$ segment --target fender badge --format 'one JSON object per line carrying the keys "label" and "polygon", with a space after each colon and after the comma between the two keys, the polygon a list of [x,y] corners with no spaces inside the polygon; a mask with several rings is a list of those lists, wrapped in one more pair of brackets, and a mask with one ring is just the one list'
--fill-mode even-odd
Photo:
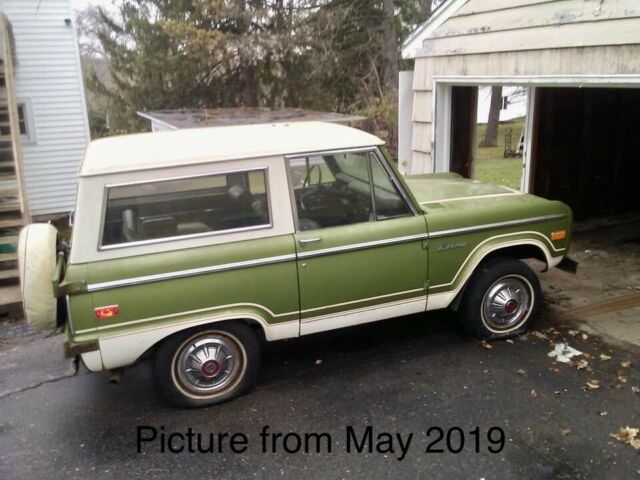
{"label": "fender badge", "polygon": [[441,242],[438,246],[437,251],[442,252],[440,251],[445,251],[455,249],[462,248],[466,246],[468,242],[461,242],[453,243]]}

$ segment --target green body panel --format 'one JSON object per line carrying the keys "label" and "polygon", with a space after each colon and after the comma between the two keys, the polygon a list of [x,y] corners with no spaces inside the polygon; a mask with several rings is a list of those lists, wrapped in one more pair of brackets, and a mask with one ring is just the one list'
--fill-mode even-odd
{"label": "green body panel", "polygon": [[[570,240],[570,231],[572,219],[571,210],[563,203],[513,191],[507,188],[465,179],[455,174],[434,174],[403,177],[424,211],[430,234],[435,236],[429,240],[429,276],[430,294],[454,290],[483,256],[498,245],[509,246],[514,243],[539,243],[545,246],[552,257],[566,255]],[[551,221],[535,222],[505,227],[492,227],[485,230],[437,237],[439,232],[527,219],[532,219],[558,214],[566,216]],[[550,233],[558,230],[567,230],[567,239],[551,242]]]}
{"label": "green body panel", "polygon": [[[314,317],[376,304],[426,295],[426,284],[428,260],[424,240],[417,239],[404,243],[380,246],[301,259],[298,261],[302,318]],[[426,224],[422,216],[407,217],[324,229],[296,234],[298,239],[321,238],[320,241],[298,247],[299,252],[312,252],[325,249],[414,235],[426,234]]]}
{"label": "green body panel", "polygon": [[[234,312],[253,313],[271,323],[298,319],[299,306],[297,273],[295,259],[287,261],[217,272],[114,288],[83,294],[78,297],[91,297],[92,309],[81,313],[73,307],[72,312],[73,318],[91,316],[94,328],[114,334],[137,329],[143,326],[169,324],[210,316],[230,315]],[[130,257],[93,263],[88,271],[87,284],[92,284],[191,269],[295,254],[293,235],[281,236],[140,256],[133,261]],[[93,314],[93,308],[118,304],[120,311],[117,317],[106,320],[96,320]]]}
{"label": "green body panel", "polygon": [[[72,329],[71,335],[74,342],[79,342],[95,340],[96,336],[94,332],[76,333],[79,331],[85,331],[95,328],[95,318],[93,314],[93,307],[91,295],[87,293],[68,295],[68,301],[70,322]],[[84,264],[68,264],[66,270],[63,282],[67,284],[72,283],[82,284],[86,282],[88,274],[88,265]]]}

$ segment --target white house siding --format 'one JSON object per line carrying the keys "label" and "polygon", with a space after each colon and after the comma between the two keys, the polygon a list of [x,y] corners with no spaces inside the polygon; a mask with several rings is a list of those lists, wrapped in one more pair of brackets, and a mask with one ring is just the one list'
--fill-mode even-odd
{"label": "white house siding", "polygon": [[[33,142],[22,142],[23,163],[28,202],[32,215],[43,215],[71,211],[75,206],[78,168],[90,136],[76,34],[70,0],[0,0],[0,8],[12,23],[16,49],[15,84],[18,103],[25,102],[30,106],[26,115],[32,115],[30,122],[35,129]],[[64,19],[71,19],[71,24],[67,25]]]}
{"label": "white house siding", "polygon": [[[507,107],[500,110],[500,115],[499,120],[502,122],[526,116],[527,106],[527,98],[526,93],[523,93],[522,88],[509,86],[502,88],[502,98],[507,97],[508,101]],[[477,116],[477,123],[479,124],[488,122],[491,100],[492,90],[490,86],[479,87],[478,95]]]}
{"label": "white house siding", "polygon": [[412,173],[433,171],[432,151],[433,127],[432,97],[435,77],[507,77],[587,75],[627,75],[640,73],[640,2],[636,0],[466,0],[449,0],[461,6],[445,20],[437,19],[439,25],[422,39],[422,50],[415,58],[412,159],[410,169]]}

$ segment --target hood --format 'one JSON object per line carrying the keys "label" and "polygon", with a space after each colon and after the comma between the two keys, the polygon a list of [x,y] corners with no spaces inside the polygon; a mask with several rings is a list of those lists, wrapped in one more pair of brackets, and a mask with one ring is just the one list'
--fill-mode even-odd
{"label": "hood", "polygon": [[423,206],[432,202],[445,203],[449,201],[472,200],[478,200],[483,197],[488,198],[495,198],[504,195],[510,197],[514,195],[521,195],[521,192],[505,187],[482,182],[475,180],[466,179],[455,173],[440,173],[436,174],[428,174],[408,176],[402,177],[418,202]]}

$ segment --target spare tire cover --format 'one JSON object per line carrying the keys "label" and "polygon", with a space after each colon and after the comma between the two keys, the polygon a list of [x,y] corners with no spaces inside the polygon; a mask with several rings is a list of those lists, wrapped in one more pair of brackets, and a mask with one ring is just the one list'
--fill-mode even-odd
{"label": "spare tire cover", "polygon": [[48,330],[56,328],[57,300],[54,296],[52,283],[56,262],[56,253],[57,231],[51,224],[31,224],[21,229],[18,246],[18,254],[21,290],[24,311],[28,322],[35,328],[42,330]]}

